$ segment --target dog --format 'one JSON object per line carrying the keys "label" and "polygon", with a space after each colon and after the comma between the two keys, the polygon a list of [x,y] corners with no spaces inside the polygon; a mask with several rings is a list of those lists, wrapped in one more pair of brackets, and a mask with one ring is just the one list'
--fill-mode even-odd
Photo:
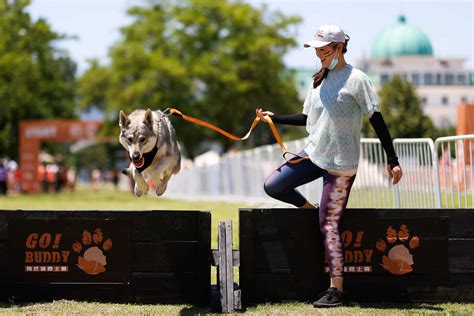
{"label": "dog", "polygon": [[156,111],[139,109],[134,111],[128,116],[121,110],[119,116],[120,135],[119,140],[122,145],[128,152],[131,162],[130,166],[122,172],[133,177],[135,182],[134,191],[135,195],[139,197],[148,193],[148,182],[149,180],[156,189],[156,193],[159,197],[166,191],[167,185],[169,180],[173,174],[177,174],[180,170],[181,164],[181,157],[179,145],[176,138],[176,133],[167,116],[161,111]]}

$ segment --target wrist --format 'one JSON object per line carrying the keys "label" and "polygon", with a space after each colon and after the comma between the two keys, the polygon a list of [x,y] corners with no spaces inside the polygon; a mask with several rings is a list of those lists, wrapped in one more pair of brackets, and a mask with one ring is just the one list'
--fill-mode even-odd
{"label": "wrist", "polygon": [[398,157],[394,156],[392,157],[388,157],[388,160],[387,161],[391,168],[392,169],[397,166],[399,166]]}

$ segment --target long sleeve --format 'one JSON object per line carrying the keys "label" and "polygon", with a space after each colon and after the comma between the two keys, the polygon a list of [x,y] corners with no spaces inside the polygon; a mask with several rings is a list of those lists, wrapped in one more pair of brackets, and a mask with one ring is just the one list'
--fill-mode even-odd
{"label": "long sleeve", "polygon": [[373,113],[369,120],[377,135],[380,140],[383,147],[387,155],[388,163],[392,169],[399,165],[398,158],[395,152],[390,134],[382,116],[379,111]]}
{"label": "long sleeve", "polygon": [[297,126],[305,126],[307,121],[307,115],[306,115],[302,113],[298,113],[300,114],[284,115],[275,115],[271,116],[272,121],[276,124],[292,125]]}

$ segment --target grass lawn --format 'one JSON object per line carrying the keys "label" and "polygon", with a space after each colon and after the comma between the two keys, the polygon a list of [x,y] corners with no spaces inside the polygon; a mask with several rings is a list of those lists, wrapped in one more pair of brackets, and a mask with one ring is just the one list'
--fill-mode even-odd
{"label": "grass lawn", "polygon": [[[352,189],[347,207],[352,208],[356,207],[361,208],[395,208],[394,190],[382,189],[365,189]],[[408,191],[400,191],[400,204],[402,208],[418,207],[421,208],[435,208],[436,202],[436,194],[432,192]],[[441,195],[441,202],[442,208],[473,208],[474,206],[471,192],[443,191]]]}
{"label": "grass lawn", "polygon": [[[217,248],[217,222],[227,219],[232,219],[234,224],[234,247],[238,248],[238,207],[252,207],[247,205],[220,202],[192,201],[180,201],[152,196],[137,198],[127,192],[117,192],[107,188],[97,192],[86,189],[82,189],[75,192],[69,192],[57,194],[35,194],[22,196],[0,197],[0,209],[49,210],[206,210],[212,211],[212,248]],[[347,306],[325,310],[315,310],[310,303],[292,302],[278,304],[263,304],[247,308],[245,314],[253,315],[304,315],[308,314],[321,315],[474,315],[474,304],[456,304],[452,303],[436,304],[375,304],[348,302]],[[24,304],[0,303],[0,314],[18,314],[49,315],[92,314],[96,315],[109,314],[127,315],[132,314],[146,314],[187,315],[212,313],[212,309],[200,308],[190,305],[141,305],[67,301],[62,300],[53,302]],[[213,283],[215,283],[215,277],[213,272]]]}
{"label": "grass lawn", "polygon": [[[238,314],[253,315],[345,315],[349,316],[358,315],[364,316],[369,315],[474,315],[474,304],[391,304],[383,303],[365,304],[349,303],[349,306],[327,309],[314,309],[311,304],[306,303],[294,302],[295,303],[275,304],[264,304],[249,308],[244,312]],[[188,305],[147,305],[115,304],[88,302],[80,302],[60,300],[49,303],[37,303],[25,305],[12,305],[6,304],[0,305],[0,314],[35,315],[84,315],[88,314],[99,315],[148,315],[152,314],[167,315],[185,315],[208,314],[214,313],[209,309],[199,308]]]}

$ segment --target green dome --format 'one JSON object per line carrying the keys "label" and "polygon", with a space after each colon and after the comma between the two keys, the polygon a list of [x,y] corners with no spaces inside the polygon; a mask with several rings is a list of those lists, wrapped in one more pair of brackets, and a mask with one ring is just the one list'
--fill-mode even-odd
{"label": "green dome", "polygon": [[397,23],[379,34],[372,48],[372,57],[387,57],[413,55],[424,55],[429,56],[433,55],[432,48],[429,38],[419,29],[413,26],[407,24],[404,16],[400,16]]}

